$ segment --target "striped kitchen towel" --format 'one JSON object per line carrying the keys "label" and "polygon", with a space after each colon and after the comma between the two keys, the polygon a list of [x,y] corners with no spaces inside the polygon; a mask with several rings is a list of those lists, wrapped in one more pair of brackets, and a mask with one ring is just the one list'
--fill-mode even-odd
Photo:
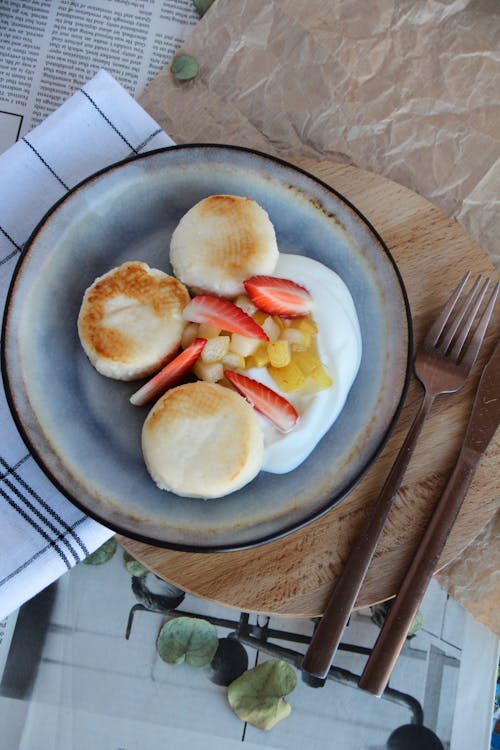
{"label": "striped kitchen towel", "polygon": [[[158,125],[108,73],[101,71],[44,121],[0,156],[0,302],[3,316],[9,285],[24,244],[45,213],[71,188],[96,171],[129,156],[174,144]],[[58,492],[37,465],[20,437],[10,413],[2,385],[0,389],[0,621],[103,544],[114,533],[85,515]]]}

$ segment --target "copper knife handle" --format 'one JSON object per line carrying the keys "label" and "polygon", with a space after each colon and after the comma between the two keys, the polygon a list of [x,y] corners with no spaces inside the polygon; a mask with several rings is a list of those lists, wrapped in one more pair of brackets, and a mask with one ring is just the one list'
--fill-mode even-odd
{"label": "copper knife handle", "polygon": [[359,682],[359,687],[380,697],[384,691],[425,592],[436,569],[440,557],[465,497],[476,468],[479,456],[463,449],[460,454],[444,491],[434,511],[425,533],[420,542],[417,551],[405,576],[399,592],[394,601],[373,649],[367,661]]}
{"label": "copper knife handle", "polygon": [[379,539],[412,454],[419,434],[432,406],[434,395],[426,391],[417,414],[401,448],[374,506],[373,510],[355,540],[343,569],[329,597],[325,611],[314,633],[302,663],[302,672],[307,682],[307,674],[320,678],[326,677],[366,575]]}

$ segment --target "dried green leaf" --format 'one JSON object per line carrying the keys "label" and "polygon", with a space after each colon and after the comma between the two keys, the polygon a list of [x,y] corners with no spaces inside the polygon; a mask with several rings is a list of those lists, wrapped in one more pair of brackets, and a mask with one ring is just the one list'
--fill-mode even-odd
{"label": "dried green leaf", "polygon": [[116,551],[117,547],[117,543],[114,536],[95,551],[84,559],[82,563],[89,565],[99,565],[108,562],[112,558]]}
{"label": "dried green leaf", "polygon": [[150,572],[148,568],[137,560],[124,549],[123,556],[124,562],[127,569],[130,574],[135,577],[142,577],[146,575]]}
{"label": "dried green leaf", "polygon": [[213,658],[218,646],[218,638],[216,629],[211,623],[203,619],[187,617],[177,617],[165,623],[160,630],[157,641],[157,650],[162,660],[170,664],[179,664],[185,661],[193,667],[201,668],[209,665]]}
{"label": "dried green leaf", "polygon": [[194,79],[198,73],[198,64],[195,58],[190,55],[184,54],[178,54],[173,59],[171,65],[171,71],[178,81],[186,81]]}
{"label": "dried green leaf", "polygon": [[228,686],[228,699],[231,707],[239,718],[260,729],[269,730],[278,722],[290,714],[291,708],[284,697],[295,689],[297,682],[296,674],[289,665],[279,660],[270,660],[244,673]]}
{"label": "dried green leaf", "polygon": [[192,0],[201,18],[205,14],[212,4],[213,4],[214,0]]}

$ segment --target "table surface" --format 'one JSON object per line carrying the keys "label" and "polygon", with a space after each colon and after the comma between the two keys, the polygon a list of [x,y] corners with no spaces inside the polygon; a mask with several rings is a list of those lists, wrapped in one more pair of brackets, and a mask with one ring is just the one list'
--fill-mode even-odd
{"label": "table surface", "polygon": [[[413,376],[398,424],[379,458],[345,500],[321,518],[284,538],[254,549],[219,553],[188,553],[159,548],[120,536],[120,543],[157,574],[190,593],[244,611],[316,618],[322,614],[328,593],[341,570],[351,544],[382,485],[414,416],[424,391]],[[416,347],[444,302],[467,270],[498,278],[496,271],[487,257],[456,222],[417,194],[385,178],[349,166],[301,159],[297,164],[326,182],[357,206],[383,237],[401,272],[411,306]],[[491,351],[498,332],[500,315],[498,305],[476,367],[460,393],[439,398],[424,428],[356,605],[361,607],[389,598],[397,592],[399,583],[457,455],[483,364]],[[500,479],[498,469],[499,443],[498,432],[481,462],[439,564],[439,569],[458,556],[492,518],[500,502]]]}

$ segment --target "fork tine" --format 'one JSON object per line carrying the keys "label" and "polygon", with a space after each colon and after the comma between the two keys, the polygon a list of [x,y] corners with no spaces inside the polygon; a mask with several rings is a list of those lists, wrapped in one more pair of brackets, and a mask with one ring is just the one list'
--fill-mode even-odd
{"label": "fork tine", "polygon": [[472,287],[461,304],[453,319],[449,328],[445,333],[439,347],[443,353],[446,353],[451,344],[453,339],[470,307],[472,306],[473,310],[468,319],[469,323],[469,330],[480,304],[490,280],[486,280],[485,284],[479,294],[479,305],[476,301],[474,305],[474,299],[482,277],[479,275],[474,282]]}
{"label": "fork tine", "polygon": [[[451,345],[455,335],[460,328],[460,334],[458,339],[463,343],[469,333],[490,282],[487,278],[476,295],[476,293],[482,276],[478,276],[472,288],[464,301],[460,311],[446,335],[441,346],[445,352]],[[460,354],[461,346],[455,346],[452,351],[452,356]]]}
{"label": "fork tine", "polygon": [[[500,284],[497,282],[492,292],[474,333],[469,343],[465,349],[461,364],[470,370],[474,364],[484,338],[487,327],[492,316],[494,307],[497,299]],[[455,349],[458,344],[457,342]]]}
{"label": "fork tine", "polygon": [[435,345],[444,328],[453,309],[464,287],[471,275],[469,270],[465,275],[456,288],[443,309],[441,313],[427,333],[426,339],[431,345]]}

